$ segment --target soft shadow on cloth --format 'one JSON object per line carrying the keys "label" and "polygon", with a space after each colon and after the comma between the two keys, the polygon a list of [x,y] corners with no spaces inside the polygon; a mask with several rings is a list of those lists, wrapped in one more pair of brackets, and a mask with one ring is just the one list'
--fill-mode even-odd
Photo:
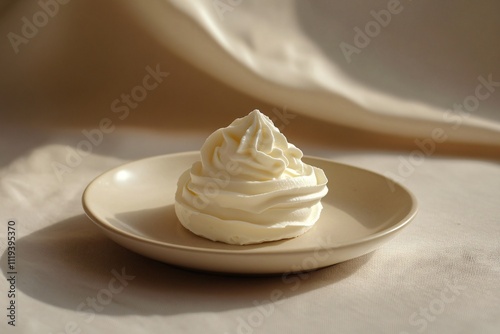
{"label": "soft shadow on cloth", "polygon": [[[18,266],[22,272],[18,286],[19,290],[31,297],[56,306],[77,311],[80,304],[87,303],[88,298],[96,298],[101,293],[101,298],[109,298],[105,296],[102,289],[118,290],[118,282],[110,289],[109,283],[117,274],[122,274],[122,280],[127,282],[120,292],[112,295],[112,302],[101,309],[100,313],[115,315],[140,314],[159,314],[166,315],[208,311],[213,312],[250,307],[254,307],[254,301],[258,301],[262,304],[270,303],[270,293],[276,289],[283,291],[282,300],[344,280],[353,274],[369,260],[370,254],[347,262],[299,276],[293,281],[289,276],[290,283],[284,283],[281,276],[253,277],[223,276],[183,270],[149,259],[131,252],[111,241],[84,215],[78,215],[52,225],[18,240],[17,247],[23,250],[18,257]],[[6,261],[7,254],[3,253],[1,261]]]}

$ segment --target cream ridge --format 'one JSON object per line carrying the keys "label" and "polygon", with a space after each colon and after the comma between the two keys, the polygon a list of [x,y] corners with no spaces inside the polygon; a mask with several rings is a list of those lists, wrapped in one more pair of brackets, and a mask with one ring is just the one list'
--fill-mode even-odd
{"label": "cream ridge", "polygon": [[303,152],[289,142],[269,118],[258,110],[254,110],[245,117],[236,119],[228,127],[219,129],[208,137],[201,149],[201,160],[195,163],[181,175],[178,181],[175,206],[176,213],[182,225],[193,233],[205,238],[230,244],[245,245],[296,237],[304,233],[312,227],[319,218],[322,209],[321,200],[328,192],[326,176],[321,169],[302,162]]}

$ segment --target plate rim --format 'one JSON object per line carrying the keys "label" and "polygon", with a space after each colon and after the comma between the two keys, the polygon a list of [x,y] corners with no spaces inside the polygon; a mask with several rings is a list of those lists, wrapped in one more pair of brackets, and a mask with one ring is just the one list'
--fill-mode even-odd
{"label": "plate rim", "polygon": [[[167,157],[172,158],[199,154],[199,151],[194,150],[153,156],[127,162],[107,170],[101,173],[89,182],[83,192],[81,200],[84,211],[90,220],[99,227],[110,233],[116,234],[134,241],[176,250],[180,250],[199,253],[205,253],[246,256],[265,255],[292,254],[308,253],[317,250],[317,247],[310,247],[288,250],[275,250],[267,252],[263,250],[266,246],[260,247],[254,247],[257,245],[247,245],[253,248],[246,248],[244,244],[243,246],[232,245],[242,248],[240,250],[234,249],[214,249],[192,246],[178,245],[174,245],[170,243],[158,241],[143,237],[120,229],[100,218],[93,212],[88,199],[89,195],[99,180],[109,174],[113,174],[122,169],[134,164],[143,163],[154,160],[160,160]],[[416,197],[408,188],[393,180],[379,173],[363,168],[343,163],[337,162],[331,159],[308,155],[304,155],[304,158],[322,161],[322,162],[334,164],[371,174],[401,188],[411,198],[411,207],[407,214],[397,223],[381,231],[351,242],[337,243],[328,245],[328,250],[346,248],[370,242],[370,241],[381,238],[398,231],[405,227],[411,222],[418,212],[418,202]],[[264,246],[273,242],[267,242],[263,244]],[[219,242],[212,241],[213,243],[218,244]]]}

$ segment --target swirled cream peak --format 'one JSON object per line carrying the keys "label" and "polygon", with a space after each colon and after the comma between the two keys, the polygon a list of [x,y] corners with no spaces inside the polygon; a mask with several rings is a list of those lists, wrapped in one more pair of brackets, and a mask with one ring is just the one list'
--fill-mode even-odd
{"label": "swirled cream peak", "polygon": [[303,154],[298,148],[288,142],[284,135],[275,127],[272,121],[258,110],[254,110],[245,117],[237,119],[227,127],[217,130],[208,137],[201,149],[201,160],[193,164],[191,168],[184,172],[179,179],[175,206],[176,214],[184,227],[196,234],[214,241],[219,241],[231,244],[249,244],[295,237],[309,230],[319,218],[322,209],[321,200],[327,193],[327,178],[322,170],[304,163],[302,159]]}

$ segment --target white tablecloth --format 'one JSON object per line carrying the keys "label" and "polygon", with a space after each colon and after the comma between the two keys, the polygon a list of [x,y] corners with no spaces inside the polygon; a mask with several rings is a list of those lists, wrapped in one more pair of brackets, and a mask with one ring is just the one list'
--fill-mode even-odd
{"label": "white tablecloth", "polygon": [[[307,104],[296,103],[286,94],[273,100],[255,90],[243,95],[245,84],[234,90],[226,72],[218,81],[175,56],[186,51],[178,40],[160,42],[140,18],[136,20],[128,5],[69,2],[32,38],[15,53],[8,38],[2,40],[0,127],[0,266],[5,278],[0,280],[1,332],[24,333],[305,333],[498,333],[500,329],[500,147],[497,139],[498,115],[489,111],[463,123],[465,133],[431,120],[443,109],[416,115],[426,125],[406,136],[379,128],[377,133],[343,126],[352,117],[315,115],[328,122],[308,118]],[[290,141],[308,153],[385,174],[408,187],[416,196],[420,205],[417,217],[401,234],[371,254],[311,273],[290,277],[234,277],[181,270],[137,255],[110,241],[84,214],[80,199],[85,186],[99,174],[125,162],[162,154],[198,149],[210,132],[247,113],[255,107],[272,117]],[[23,15],[31,18],[38,9],[21,1],[7,6],[0,27],[4,37],[11,31],[20,32]],[[109,129],[91,148],[92,152],[63,172],[55,169],[96,129]],[[8,238],[9,220],[16,223],[15,297],[9,297]],[[167,75],[158,78],[158,87],[144,90],[148,95],[134,107],[123,102],[121,94],[140,94],[140,87],[151,87],[154,83],[143,79],[158,67]],[[9,301],[16,302],[16,327],[8,325]],[[171,18],[181,27],[185,20],[181,14],[165,13]],[[497,111],[498,92],[486,104]],[[443,141],[439,128],[455,134]],[[358,117],[364,107],[355,103]],[[185,58],[199,67],[197,59]],[[245,1],[231,13],[248,5]],[[242,78],[245,64],[237,75]],[[369,112],[381,113],[378,107]],[[469,140],[473,133],[478,140]]]}

